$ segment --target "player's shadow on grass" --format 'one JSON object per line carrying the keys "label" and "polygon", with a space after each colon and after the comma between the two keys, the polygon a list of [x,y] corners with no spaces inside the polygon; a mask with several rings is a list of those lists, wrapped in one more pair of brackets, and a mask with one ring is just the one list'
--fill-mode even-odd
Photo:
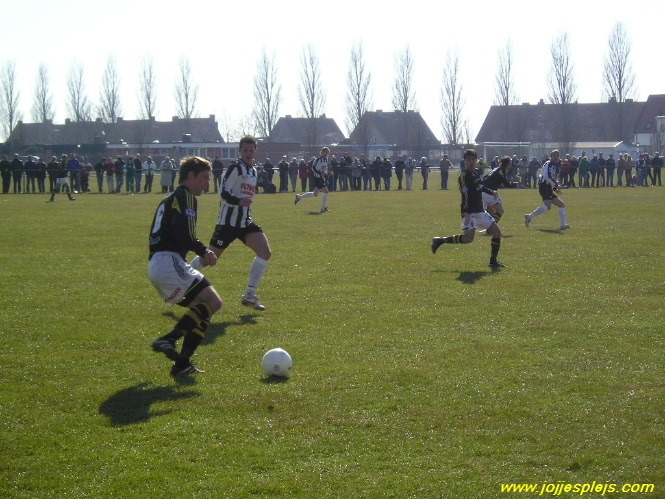
{"label": "player's shadow on grass", "polygon": [[112,425],[121,426],[145,422],[154,417],[167,414],[173,411],[166,409],[155,411],[151,410],[152,403],[181,400],[200,396],[200,393],[192,391],[182,391],[173,386],[152,386],[148,383],[140,383],[140,384],[121,390],[112,395],[100,405],[99,412],[109,418]]}
{"label": "player's shadow on grass", "polygon": [[310,211],[309,210],[308,215],[318,216],[322,215],[322,212],[318,211]]}
{"label": "player's shadow on grass", "polygon": [[257,324],[257,314],[245,314],[240,316],[239,320],[234,322],[232,321],[227,321],[219,323],[213,323],[209,325],[207,329],[201,344],[204,345],[208,345],[213,343],[220,337],[225,335],[226,331],[229,326],[235,326],[252,325]]}
{"label": "player's shadow on grass", "polygon": [[565,229],[548,229],[542,228],[544,229],[538,229],[539,232],[553,234],[563,234],[565,231]]}
{"label": "player's shadow on grass", "polygon": [[492,272],[484,271],[477,271],[473,272],[467,271],[462,271],[456,279],[458,281],[464,284],[474,284],[481,279],[486,276]]}

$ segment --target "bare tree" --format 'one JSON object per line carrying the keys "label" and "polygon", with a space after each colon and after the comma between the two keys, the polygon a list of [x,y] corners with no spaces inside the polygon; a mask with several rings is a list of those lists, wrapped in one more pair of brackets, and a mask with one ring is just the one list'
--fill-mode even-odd
{"label": "bare tree", "polygon": [[323,112],[325,104],[325,96],[322,85],[322,77],[319,59],[311,42],[303,50],[301,57],[301,81],[299,89],[299,99],[303,113],[308,120],[308,128],[306,142],[310,145],[315,145],[318,141],[317,120]]}
{"label": "bare tree", "polygon": [[77,62],[73,62],[70,68],[67,83],[67,89],[68,93],[67,100],[67,107],[70,119],[76,122],[87,121],[91,120],[92,116],[91,110],[91,106],[85,93],[85,89],[84,74],[82,65]]}
{"label": "bare tree", "polygon": [[33,121],[37,123],[44,123],[48,120],[52,120],[54,115],[52,99],[52,96],[49,91],[49,83],[48,70],[46,64],[40,64],[36,83],[32,115]]}
{"label": "bare tree", "polygon": [[614,26],[608,41],[608,52],[605,59],[603,75],[603,98],[614,104],[614,124],[616,136],[626,140],[632,140],[632,131],[629,124],[625,123],[624,110],[624,103],[635,95],[635,78],[630,61],[631,44],[622,23],[618,22]]}
{"label": "bare tree", "polygon": [[[371,82],[371,73],[366,70],[363,46],[361,41],[355,41],[352,47],[349,68],[347,75],[347,92],[346,105],[347,117],[346,121],[348,133],[353,132],[358,126],[366,112],[372,107],[372,99],[370,95],[369,87]],[[360,132],[363,138],[368,134]]]}
{"label": "bare tree", "polygon": [[179,65],[179,74],[175,86],[175,94],[177,110],[177,114],[180,118],[187,119],[194,118],[198,93],[198,85],[192,85],[192,72],[191,63],[188,57],[182,55]]}
{"label": "bare tree", "polygon": [[631,44],[627,34],[621,22],[617,22],[614,27],[610,35],[608,42],[608,52],[605,59],[603,77],[603,92],[605,99],[614,99],[618,102],[625,102],[627,98],[632,98],[635,93],[635,78],[630,61],[631,48]]}
{"label": "bare tree", "polygon": [[469,137],[468,123],[463,120],[462,113],[465,101],[462,95],[462,88],[459,77],[459,57],[456,50],[449,50],[447,56],[444,66],[442,86],[440,95],[442,110],[442,120],[441,122],[445,141],[449,144],[458,144],[462,142],[465,134]]}
{"label": "bare tree", "polygon": [[303,113],[306,118],[318,118],[323,112],[325,104],[325,96],[322,85],[322,77],[319,59],[312,44],[308,44],[303,50],[301,57],[301,83],[299,89],[299,99]]}
{"label": "bare tree", "polygon": [[495,82],[495,104],[501,106],[509,106],[517,103],[517,97],[514,86],[513,69],[513,58],[512,41],[508,40],[504,48],[499,49],[498,58],[498,67]]}
{"label": "bare tree", "polygon": [[107,123],[115,123],[122,112],[121,108],[119,82],[120,83],[114,56],[108,56],[106,67],[102,80],[99,110],[100,115],[103,121]]}
{"label": "bare tree", "polygon": [[260,136],[269,137],[269,136],[279,116],[279,107],[281,103],[281,86],[277,84],[277,70],[275,62],[275,56],[269,57],[264,49],[260,59],[257,65],[257,71],[254,78],[254,88],[255,106],[252,114],[255,122],[255,126]]}
{"label": "bare tree", "polygon": [[550,49],[552,60],[552,65],[549,72],[547,81],[548,87],[548,101],[553,104],[569,104],[574,103],[577,99],[577,86],[574,79],[574,70],[571,58],[568,33],[564,33],[555,38],[552,42]]}
{"label": "bare tree", "polygon": [[154,69],[154,63],[151,56],[145,56],[142,60],[141,64],[140,79],[139,108],[139,119],[149,119],[155,116],[156,112],[156,79]]}
{"label": "bare tree", "polygon": [[578,108],[573,105],[577,100],[577,87],[574,77],[574,71],[569,43],[569,37],[567,33],[563,33],[552,41],[550,50],[552,59],[552,64],[548,76],[548,102],[558,105],[553,109],[554,117],[554,134],[553,139],[558,142],[558,148],[567,151],[573,149],[578,135],[578,120],[574,118]]}
{"label": "bare tree", "polygon": [[395,78],[393,86],[393,94],[392,103],[395,110],[400,110],[405,113],[410,109],[414,109],[415,105],[415,93],[413,89],[414,60],[408,45],[404,50],[398,53],[395,58]]}
{"label": "bare tree", "polygon": [[11,60],[5,63],[0,74],[0,117],[2,124],[2,129],[6,138],[9,138],[15,127],[18,121],[22,119],[22,115],[18,109],[18,105],[20,93],[17,88],[16,67],[15,61]]}

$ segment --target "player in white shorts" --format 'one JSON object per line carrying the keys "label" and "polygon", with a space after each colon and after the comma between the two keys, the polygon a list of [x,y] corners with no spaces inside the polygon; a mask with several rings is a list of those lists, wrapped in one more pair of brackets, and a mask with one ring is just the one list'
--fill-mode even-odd
{"label": "player in white shorts", "polygon": [[[195,367],[190,359],[201,342],[213,314],[222,308],[222,301],[214,288],[201,272],[192,268],[186,261],[188,251],[195,252],[206,266],[214,265],[218,257],[196,237],[197,197],[208,188],[211,172],[211,163],[201,157],[188,157],[181,162],[179,177],[179,186],[168,196],[161,201],[154,216],[149,238],[150,253],[148,269],[148,277],[167,305],[175,304],[188,308],[186,313],[169,333],[154,340],[152,346],[154,351],[164,353],[174,364],[171,369],[171,376],[188,375],[203,372]],[[180,353],[176,349],[176,342],[184,337]]]}

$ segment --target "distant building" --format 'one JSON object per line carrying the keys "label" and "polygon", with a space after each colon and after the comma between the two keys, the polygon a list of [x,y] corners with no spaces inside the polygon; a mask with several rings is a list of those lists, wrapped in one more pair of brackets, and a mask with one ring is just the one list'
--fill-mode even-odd
{"label": "distant building", "polygon": [[270,136],[264,141],[267,143],[294,143],[301,144],[304,148],[315,150],[321,146],[341,143],[346,138],[333,118],[328,118],[324,115],[318,118],[295,118],[289,115],[279,118],[271,131]]}
{"label": "distant building", "polygon": [[497,155],[514,155],[541,158],[552,149],[557,148],[562,152],[577,156],[584,152],[588,155],[603,152],[606,157],[611,153],[615,155],[622,152],[629,152],[634,156],[637,151],[637,143],[641,143],[643,151],[650,148],[654,137],[647,128],[656,126],[656,116],[665,114],[665,95],[659,96],[650,96],[646,103],[629,100],[620,104],[614,101],[603,103],[575,104],[545,104],[542,100],[536,105],[525,104],[508,106],[492,106],[476,138],[480,154],[487,158]]}
{"label": "distant building", "polygon": [[156,160],[169,156],[178,159],[188,155],[198,155],[211,158],[215,156],[225,159],[236,158],[236,144],[226,146],[220,133],[214,114],[206,118],[181,119],[174,116],[170,122],[159,122],[153,118],[146,120],[125,120],[119,117],[115,123],[104,123],[100,118],[94,121],[76,122],[67,119],[64,124],[55,124],[50,121],[43,123],[24,123],[19,121],[7,142],[8,150],[35,154],[43,156],[73,152],[94,157],[128,155],[150,155]]}
{"label": "distant building", "polygon": [[429,127],[419,112],[411,111],[404,113],[400,111],[385,112],[381,110],[365,112],[356,127],[351,133],[348,144],[368,157],[405,155],[415,157],[427,156],[432,157],[438,155],[441,148],[441,144]]}

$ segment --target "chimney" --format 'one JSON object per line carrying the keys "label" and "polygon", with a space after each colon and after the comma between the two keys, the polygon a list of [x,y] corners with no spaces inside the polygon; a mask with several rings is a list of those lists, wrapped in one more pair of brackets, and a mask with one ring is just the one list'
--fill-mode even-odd
{"label": "chimney", "polygon": [[186,133],[182,135],[182,142],[185,143],[190,143],[192,142],[192,138],[191,134],[187,133]]}

